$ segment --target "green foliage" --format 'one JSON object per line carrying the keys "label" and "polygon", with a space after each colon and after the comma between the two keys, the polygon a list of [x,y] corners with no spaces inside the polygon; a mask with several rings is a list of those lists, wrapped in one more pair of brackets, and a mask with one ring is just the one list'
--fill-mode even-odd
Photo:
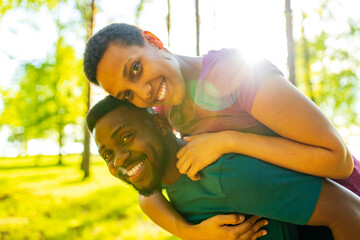
{"label": "green foliage", "polygon": [[65,2],[68,0],[0,0],[0,18],[7,12],[11,10],[19,8],[30,9],[37,11],[38,10],[43,6],[45,6],[50,9],[54,8],[61,2]]}
{"label": "green foliage", "polygon": [[133,189],[111,176],[102,160],[97,157],[92,159],[94,176],[86,181],[82,181],[82,173],[77,169],[81,156],[66,156],[63,166],[52,165],[57,162],[55,157],[42,157],[40,167],[22,167],[30,165],[33,159],[29,158],[17,159],[0,159],[0,182],[1,186],[0,193],[0,232],[3,239],[32,239],[65,240],[80,239],[94,240],[119,239],[125,240],[158,239],[162,240],[169,239],[177,239],[153,224],[141,211],[138,205],[137,194]]}
{"label": "green foliage", "polygon": [[139,24],[138,20],[139,22],[139,18],[144,8],[144,6],[146,3],[150,3],[152,1],[150,0],[140,0],[137,6],[135,16],[137,26]]}
{"label": "green foliage", "polygon": [[17,88],[0,92],[3,98],[5,109],[0,118],[0,123],[13,127],[14,133],[10,140],[16,140],[24,143],[33,138],[48,138],[52,136],[57,136],[61,142],[64,136],[63,131],[64,127],[69,124],[83,125],[86,112],[85,100],[87,95],[86,88],[86,82],[82,70],[82,61],[76,57],[73,48],[66,45],[61,37],[57,43],[54,56],[50,56],[46,61],[38,66],[32,63],[26,63],[23,67],[23,76],[20,80]]}
{"label": "green foliage", "polygon": [[84,40],[86,43],[88,39],[92,36],[94,24],[94,17],[96,14],[98,10],[96,5],[96,1],[94,0],[94,6],[92,6],[92,0],[79,0],[75,2],[76,6],[75,7],[78,12],[81,16],[80,21],[73,22],[72,24],[74,25],[78,25],[78,28],[86,29],[86,36],[84,36]]}
{"label": "green foliage", "polygon": [[[360,41],[354,37],[359,36],[360,32],[359,21],[349,20],[349,30],[338,34],[326,32],[325,29],[318,31],[320,32],[310,39],[305,33],[306,28],[302,27],[302,36],[296,43],[296,58],[295,62],[296,66],[297,87],[316,103],[335,124],[339,126],[346,126],[350,124],[358,124],[357,119],[356,104],[358,100],[359,87],[360,81],[359,76],[360,72],[358,71],[360,64],[358,57],[359,49],[356,49],[356,44]],[[324,22],[334,17],[327,5],[325,4],[318,13]],[[307,15],[303,13],[303,22],[307,20]],[[352,46],[350,49],[346,46]]]}

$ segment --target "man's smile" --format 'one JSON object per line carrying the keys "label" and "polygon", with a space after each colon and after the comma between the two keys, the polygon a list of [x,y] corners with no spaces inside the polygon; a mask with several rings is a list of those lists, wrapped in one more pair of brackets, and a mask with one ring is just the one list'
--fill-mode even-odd
{"label": "man's smile", "polygon": [[141,175],[141,173],[144,167],[144,163],[145,162],[141,161],[131,168],[132,169],[127,170],[127,175],[131,180],[132,182],[138,178],[138,175]]}
{"label": "man's smile", "polygon": [[135,183],[141,181],[145,168],[145,156],[139,156],[132,160],[131,159],[129,163],[126,163],[124,167],[121,168],[125,170],[120,173],[121,174],[128,179],[131,183]]}

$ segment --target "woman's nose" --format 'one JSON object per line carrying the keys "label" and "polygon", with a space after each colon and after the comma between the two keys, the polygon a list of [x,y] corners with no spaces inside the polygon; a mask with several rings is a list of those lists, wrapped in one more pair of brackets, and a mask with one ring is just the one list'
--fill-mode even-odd
{"label": "woman's nose", "polygon": [[134,87],[135,88],[134,91],[141,99],[145,100],[149,100],[151,98],[152,94],[152,87],[150,83],[145,83],[147,84],[139,84]]}

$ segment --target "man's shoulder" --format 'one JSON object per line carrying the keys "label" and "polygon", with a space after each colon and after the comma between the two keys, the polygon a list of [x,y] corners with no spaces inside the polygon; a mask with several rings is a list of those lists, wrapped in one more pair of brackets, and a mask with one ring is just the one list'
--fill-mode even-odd
{"label": "man's shoulder", "polygon": [[[221,189],[228,198],[233,201],[237,208],[244,212],[276,219],[282,221],[287,221],[294,224],[304,224],[309,220],[317,201],[322,185],[322,178],[296,172],[273,165],[248,156],[233,154],[223,156],[222,160],[220,181]],[[299,209],[292,209],[292,206],[297,206]]]}
{"label": "man's shoulder", "polygon": [[255,158],[249,156],[238,154],[233,153],[229,153],[224,155],[217,160],[217,161],[203,169],[202,171],[205,172],[222,172],[228,168],[229,168],[233,171],[238,171],[238,170],[242,171],[247,165],[254,165],[254,161],[258,164],[262,165],[267,163],[261,161]]}
{"label": "man's shoulder", "polygon": [[239,190],[249,191],[249,189],[275,189],[280,186],[285,186],[290,190],[292,186],[294,187],[307,183],[317,185],[322,182],[322,178],[297,172],[277,166],[271,164],[252,157],[238,154],[226,154],[217,162],[217,169],[220,169],[221,174],[219,178],[223,189],[230,189],[230,191],[235,188]]}

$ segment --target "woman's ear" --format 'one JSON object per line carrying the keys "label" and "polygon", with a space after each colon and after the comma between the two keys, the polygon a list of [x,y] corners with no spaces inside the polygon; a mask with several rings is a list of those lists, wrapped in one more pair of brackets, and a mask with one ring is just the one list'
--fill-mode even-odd
{"label": "woman's ear", "polygon": [[152,120],[153,124],[157,130],[161,133],[162,136],[166,136],[169,132],[169,126],[167,122],[161,114],[155,113]]}
{"label": "woman's ear", "polygon": [[157,37],[152,33],[148,31],[142,31],[142,34],[145,39],[146,39],[149,44],[157,47],[160,49],[163,49],[163,44],[159,38]]}

